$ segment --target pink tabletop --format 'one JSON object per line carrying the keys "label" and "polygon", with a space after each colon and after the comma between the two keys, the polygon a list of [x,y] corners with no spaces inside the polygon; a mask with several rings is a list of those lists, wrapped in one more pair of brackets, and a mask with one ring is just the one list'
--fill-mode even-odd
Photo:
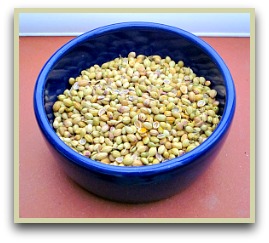
{"label": "pink tabletop", "polygon": [[19,218],[115,218],[244,218],[250,218],[250,100],[250,38],[202,38],[208,43],[220,54],[230,70],[235,83],[237,95],[237,105],[234,120],[228,137],[222,149],[215,160],[203,175],[196,180],[188,189],[170,198],[153,203],[143,204],[126,204],[109,201],[93,195],[80,187],[70,179],[59,167],[46,145],[36,122],[33,110],[33,91],[36,79],[43,65],[54,52],[73,37],[20,37],[19,42],[19,153]]}

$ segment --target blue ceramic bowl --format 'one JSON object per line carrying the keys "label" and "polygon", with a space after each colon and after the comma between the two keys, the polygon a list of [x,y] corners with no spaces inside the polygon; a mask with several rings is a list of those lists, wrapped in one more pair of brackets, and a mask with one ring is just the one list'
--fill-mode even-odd
{"label": "blue ceramic bowl", "polygon": [[[224,62],[215,50],[205,42],[196,36],[181,29],[161,24],[145,22],[125,22],[94,29],[75,38],[59,49],[46,63],[39,74],[34,91],[34,109],[37,121],[47,144],[52,153],[69,176],[80,185],[92,193],[107,199],[123,202],[138,203],[154,201],[170,197],[184,189],[197,178],[214,158],[220,149],[227,134],[232,121],[235,110],[236,97],[234,84],[230,73]],[[54,117],[52,107],[57,98],[65,89],[69,88],[68,79],[79,75],[81,71],[95,64],[101,64],[120,56],[125,57],[131,50],[139,54],[150,55],[170,56],[174,61],[183,60],[186,66],[190,66],[198,76],[203,76],[212,82],[212,87],[218,91],[217,97],[220,102],[220,113],[222,117],[218,126],[207,140],[193,150],[179,157],[160,164],[140,167],[122,167],[103,164],[85,157],[77,153],[60,140],[52,126]],[[225,157],[222,162],[225,163]]]}

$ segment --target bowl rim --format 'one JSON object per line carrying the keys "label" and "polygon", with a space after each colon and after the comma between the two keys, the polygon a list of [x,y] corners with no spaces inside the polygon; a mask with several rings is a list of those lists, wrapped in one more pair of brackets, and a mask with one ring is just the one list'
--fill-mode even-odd
{"label": "bowl rim", "polygon": [[[104,174],[121,176],[125,175],[134,176],[150,175],[162,173],[182,167],[190,164],[203,155],[215,146],[227,132],[234,116],[236,100],[236,96],[234,83],[232,77],[228,68],[218,53],[206,42],[197,36],[180,28],[158,23],[137,21],[132,22],[124,22],[107,25],[91,30],[80,35],[71,40],[58,49],[48,60],[42,68],[37,78],[34,90],[34,110],[36,119],[43,134],[51,145],[62,155],[76,164],[90,170]],[[180,36],[186,39],[200,48],[215,62],[223,77],[226,89],[226,101],[222,117],[217,127],[208,139],[191,151],[183,155],[159,164],[144,166],[131,167],[127,166],[116,166],[102,163],[88,158],[73,150],[60,139],[53,128],[50,124],[45,111],[44,102],[44,89],[47,76],[49,72],[60,57],[61,58],[72,47],[89,39],[115,31],[130,28],[153,29],[172,33]]]}

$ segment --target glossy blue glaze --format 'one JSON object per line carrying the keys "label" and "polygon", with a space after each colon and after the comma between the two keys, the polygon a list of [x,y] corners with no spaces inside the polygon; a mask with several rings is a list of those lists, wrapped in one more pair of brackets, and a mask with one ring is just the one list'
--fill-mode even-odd
{"label": "glossy blue glaze", "polygon": [[[95,194],[105,198],[118,201],[135,203],[155,201],[171,196],[187,187],[206,167],[212,161],[219,150],[227,134],[235,112],[236,97],[234,83],[227,66],[215,50],[205,42],[192,34],[177,28],[156,23],[140,22],[125,22],[111,25],[95,29],[73,39],[58,50],[45,64],[38,77],[34,91],[34,108],[37,121],[46,141],[54,156],[56,156],[61,165],[69,176],[80,185]],[[213,86],[218,92],[218,99],[220,103],[220,113],[222,117],[218,127],[206,141],[190,152],[182,156],[157,165],[134,167],[120,167],[103,164],[87,158],[77,153],[61,141],[52,127],[53,118],[52,106],[59,94],[69,87],[68,82],[69,77],[77,77],[81,71],[95,64],[101,64],[120,56],[126,56],[131,50],[139,54],[150,55],[170,56],[174,61],[183,60],[186,66],[190,66],[197,75],[202,76],[211,81]]]}

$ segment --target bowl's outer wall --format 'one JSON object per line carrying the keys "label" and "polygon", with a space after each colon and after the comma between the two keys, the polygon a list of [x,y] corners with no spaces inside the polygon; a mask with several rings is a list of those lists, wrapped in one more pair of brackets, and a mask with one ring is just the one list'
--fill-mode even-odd
{"label": "bowl's outer wall", "polygon": [[225,142],[228,133],[226,133],[224,138],[213,148],[203,155],[197,160],[183,167],[178,167],[177,169],[154,175],[155,176],[149,175],[147,176],[136,174],[132,176],[125,177],[118,175],[110,175],[91,171],[71,161],[62,155],[45,140],[53,156],[54,156],[68,176],[81,186],[92,193],[101,197],[114,201],[130,203],[144,203],[161,200],[172,196],[188,187],[193,181],[197,179],[214,160]]}
{"label": "bowl's outer wall", "polygon": [[[57,100],[57,96],[69,87],[68,82],[69,77],[75,77],[79,75],[81,71],[95,64],[101,64],[120,56],[125,57],[129,52],[134,51],[138,54],[169,56],[175,61],[184,60],[185,66],[190,66],[198,76],[203,76],[207,79],[212,81],[212,87],[218,91],[218,98],[221,107],[220,115],[225,108],[226,90],[222,73],[219,69],[219,66],[192,40],[183,38],[179,35],[164,29],[144,27],[135,27],[125,25],[124,28],[115,29],[113,28],[91,34],[82,35],[85,37],[73,41],[71,49],[58,51],[59,58],[49,70],[42,70],[39,79],[42,79],[43,72],[48,71],[43,89],[42,97],[47,118],[40,117],[36,109],[40,104],[34,99],[35,112],[38,123],[54,156],[56,156],[68,175],[84,188],[102,197],[118,201],[137,203],[159,200],[171,196],[187,187],[204,169],[214,158],[223,143],[224,139],[227,135],[230,124],[227,125],[223,134],[218,141],[196,160],[184,166],[180,166],[173,170],[166,170],[166,174],[159,173],[153,174],[140,174],[139,172],[129,175],[118,173],[116,175],[103,173],[97,170],[93,171],[86,168],[71,160],[62,153],[61,148],[57,148],[57,142],[50,138],[40,119],[48,119],[52,127],[54,117],[52,109],[53,103]],[[235,100],[231,112],[229,123],[232,121],[235,105]],[[49,60],[46,65],[50,64],[51,60]],[[69,48],[68,43],[64,46]],[[35,95],[38,96],[35,89]]]}

